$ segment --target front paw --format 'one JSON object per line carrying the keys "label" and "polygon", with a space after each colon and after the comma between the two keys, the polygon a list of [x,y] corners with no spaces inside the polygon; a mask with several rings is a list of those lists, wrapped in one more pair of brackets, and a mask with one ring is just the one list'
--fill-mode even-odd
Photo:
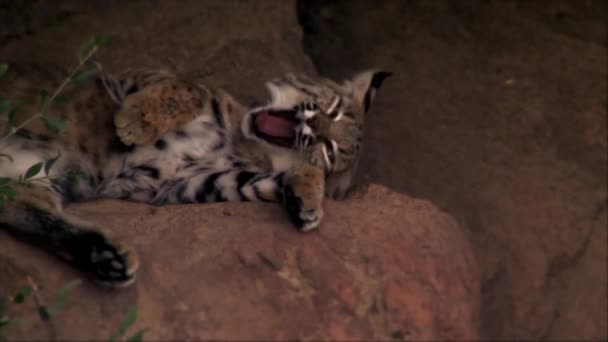
{"label": "front paw", "polygon": [[117,242],[110,239],[102,233],[95,231],[82,232],[75,236],[68,249],[72,260],[76,266],[94,278],[94,281],[102,285],[112,287],[125,287],[131,285],[135,280],[135,273],[139,265],[137,258],[134,252]]}
{"label": "front paw", "polygon": [[289,216],[292,221],[300,231],[305,232],[312,230],[318,227],[323,217],[323,211],[322,204],[324,191],[323,188],[323,179],[322,172],[311,166],[296,171],[292,176],[288,178],[284,190],[284,202]]}

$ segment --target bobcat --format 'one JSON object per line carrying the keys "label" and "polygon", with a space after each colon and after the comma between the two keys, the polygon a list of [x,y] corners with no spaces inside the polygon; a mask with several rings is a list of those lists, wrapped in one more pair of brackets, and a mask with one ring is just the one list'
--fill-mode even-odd
{"label": "bobcat", "polygon": [[[116,77],[102,73],[83,87],[67,86],[64,91],[70,99],[69,104],[48,106],[47,114],[64,118],[69,126],[63,134],[54,133],[38,120],[27,124],[20,135],[14,135],[0,142],[0,152],[11,155],[13,159],[0,158],[0,177],[11,179],[19,194],[0,211],[0,224],[13,233],[32,240],[67,260],[90,275],[98,283],[114,287],[127,286],[134,281],[138,262],[135,253],[93,223],[83,221],[62,212],[62,206],[67,203],[99,198],[116,198],[152,204],[187,203],[229,201],[267,201],[282,203],[296,227],[303,232],[316,228],[322,220],[324,194],[339,199],[346,194],[359,159],[364,115],[369,109],[375,93],[389,73],[373,70],[360,73],[340,84],[327,79],[289,74],[265,83],[271,98],[267,105],[247,109],[226,92],[190,82],[164,71],[132,71]],[[38,89],[59,79],[45,71],[38,70],[25,80],[16,76],[2,82],[0,94],[11,97],[13,103],[39,93]],[[47,176],[25,184],[15,181],[31,166],[57,157]],[[81,177],[65,177],[66,170],[78,169]],[[35,113],[31,110],[22,113],[17,124]]]}

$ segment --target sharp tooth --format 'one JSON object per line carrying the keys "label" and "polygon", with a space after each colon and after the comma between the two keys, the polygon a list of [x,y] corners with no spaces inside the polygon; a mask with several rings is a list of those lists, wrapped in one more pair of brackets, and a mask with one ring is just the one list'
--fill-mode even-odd
{"label": "sharp tooth", "polygon": [[323,144],[322,147],[322,149],[324,160],[328,168],[332,167],[331,166],[331,162],[329,158],[325,144]]}
{"label": "sharp tooth", "polygon": [[336,96],[336,97],[329,108],[328,107],[327,113],[329,114],[333,113],[333,112],[336,108],[340,101],[340,97],[338,96]]}
{"label": "sharp tooth", "polygon": [[337,116],[332,120],[335,121],[339,121],[343,115],[343,112],[341,111],[339,111]]}
{"label": "sharp tooth", "polygon": [[329,141],[331,142],[333,151],[334,151],[334,155],[337,155],[337,150],[338,150],[337,146],[338,147],[336,142],[333,140]]}

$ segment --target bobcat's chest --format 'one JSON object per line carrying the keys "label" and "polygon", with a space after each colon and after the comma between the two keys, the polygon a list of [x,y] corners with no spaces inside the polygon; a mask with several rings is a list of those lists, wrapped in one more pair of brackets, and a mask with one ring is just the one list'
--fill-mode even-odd
{"label": "bobcat's chest", "polygon": [[202,115],[180,129],[168,132],[151,145],[139,146],[115,159],[105,169],[108,176],[97,192],[107,196],[128,198],[144,201],[150,201],[163,185],[191,177],[195,174],[207,171],[227,169],[231,167],[232,148],[226,139],[226,134],[211,116]]}

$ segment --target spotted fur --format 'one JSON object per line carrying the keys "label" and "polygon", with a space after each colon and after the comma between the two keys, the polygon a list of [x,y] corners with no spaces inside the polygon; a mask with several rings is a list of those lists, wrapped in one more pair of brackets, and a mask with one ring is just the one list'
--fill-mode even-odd
{"label": "spotted fur", "polygon": [[[27,185],[19,185],[19,195],[0,212],[0,220],[9,230],[38,242],[92,275],[96,281],[113,286],[124,286],[133,282],[138,264],[134,253],[94,224],[80,221],[62,212],[65,203],[98,198],[116,198],[158,205],[173,203],[194,203],[228,201],[263,201],[283,203],[295,226],[304,232],[316,228],[323,217],[322,201],[325,194],[342,198],[351,184],[352,174],[357,164],[361,146],[363,117],[374,93],[388,73],[373,71],[364,72],[340,84],[324,79],[289,75],[267,82],[271,98],[267,106],[245,108],[226,92],[185,81],[165,72],[134,71],[118,76],[100,75],[96,81],[79,88],[68,86],[65,90],[71,101],[68,105],[54,104],[48,108],[49,115],[63,117],[69,125],[65,134],[54,134],[38,121],[25,126],[24,133],[32,137],[14,136],[0,143],[0,151],[12,155],[14,160],[0,159],[0,176],[15,179],[33,164],[59,156],[47,178]],[[58,84],[48,74],[28,72],[31,84],[20,78],[9,79],[0,93],[17,100],[36,93],[40,86]],[[66,176],[67,171],[78,169],[82,176]],[[34,106],[17,120],[33,114]]]}

